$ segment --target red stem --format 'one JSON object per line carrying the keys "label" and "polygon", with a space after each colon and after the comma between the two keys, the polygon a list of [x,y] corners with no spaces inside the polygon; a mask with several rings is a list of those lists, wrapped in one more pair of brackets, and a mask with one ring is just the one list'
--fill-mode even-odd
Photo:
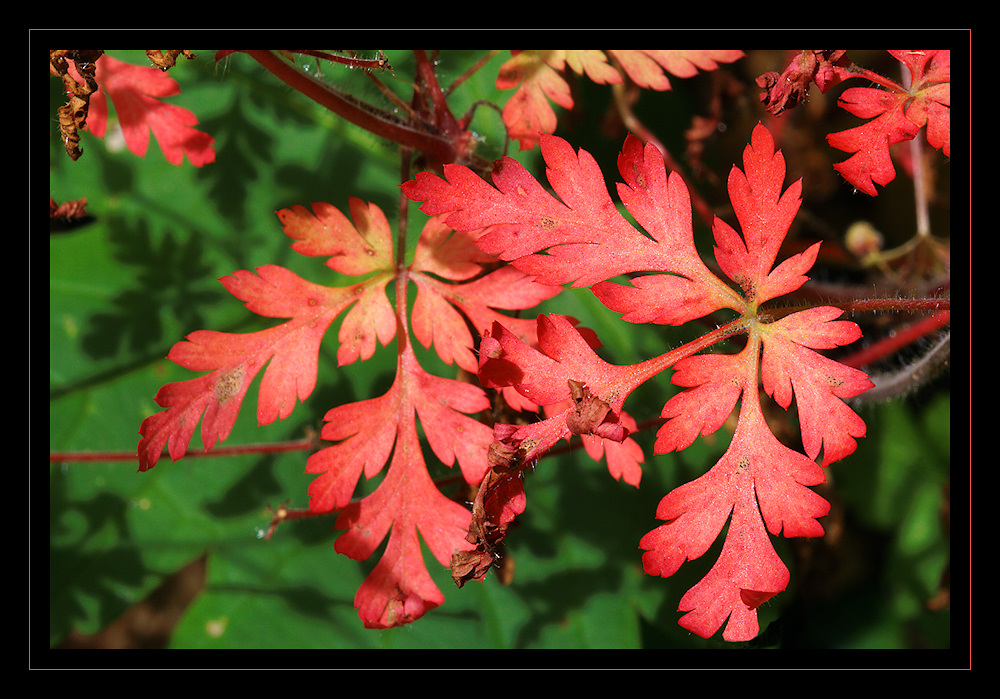
{"label": "red stem", "polygon": [[450,133],[459,127],[445,99],[435,73],[433,63],[422,49],[413,51],[416,61],[417,76],[421,91],[421,99],[429,97],[433,107],[433,123],[444,133]]}
{"label": "red stem", "polygon": [[776,306],[763,309],[763,313],[771,319],[775,319],[802,310],[812,308],[818,305],[834,306],[850,313],[863,312],[891,311],[910,312],[939,311],[950,311],[950,298],[932,298],[919,299],[899,298],[881,298],[854,300],[821,300],[817,303],[798,304],[790,306]]}
{"label": "red stem", "polygon": [[456,88],[468,79],[491,59],[500,52],[498,50],[491,50],[468,69],[451,84],[444,92],[445,97],[449,96]]}
{"label": "red stem", "polygon": [[950,309],[933,314],[897,330],[890,336],[880,339],[862,350],[840,360],[845,365],[857,368],[869,365],[899,350],[917,340],[941,328],[950,323]]}
{"label": "red stem", "polygon": [[[257,444],[229,447],[220,447],[209,450],[189,450],[185,455],[185,459],[204,457],[230,456],[246,454],[280,453],[298,451],[307,451],[315,448],[319,445],[314,437],[288,442],[264,444]],[[136,451],[130,452],[50,452],[50,462],[102,462],[135,461],[137,458]]]}
{"label": "red stem", "polygon": [[315,57],[349,66],[369,70],[384,69],[387,63],[383,55],[380,51],[380,57],[375,59],[360,59],[353,57],[341,56],[323,51],[313,50],[293,50],[294,53]]}
{"label": "red stem", "polygon": [[694,340],[654,358],[636,364],[621,367],[623,380],[618,392],[620,398],[617,406],[619,408],[629,394],[645,382],[681,360],[714,344],[742,331],[747,325],[745,318],[740,317]]}
{"label": "red stem", "polygon": [[853,63],[844,78],[859,78],[866,79],[880,85],[890,91],[900,93],[906,93],[907,89],[894,81],[870,70],[854,64]]}
{"label": "red stem", "polygon": [[352,123],[379,136],[419,151],[441,162],[451,162],[457,159],[458,153],[456,146],[446,137],[400,121],[391,115],[340,93],[330,86],[317,80],[269,50],[243,50],[278,78],[319,104]]}
{"label": "red stem", "polygon": [[950,298],[933,298],[917,299],[897,298],[867,299],[829,304],[850,312],[877,311],[950,311]]}
{"label": "red stem", "polygon": [[262,538],[269,540],[279,524],[285,521],[299,519],[322,516],[330,516],[339,512],[336,509],[327,511],[314,511],[309,508],[294,509],[290,509],[283,505],[280,505],[277,510],[271,510],[274,514],[267,530],[264,534]]}

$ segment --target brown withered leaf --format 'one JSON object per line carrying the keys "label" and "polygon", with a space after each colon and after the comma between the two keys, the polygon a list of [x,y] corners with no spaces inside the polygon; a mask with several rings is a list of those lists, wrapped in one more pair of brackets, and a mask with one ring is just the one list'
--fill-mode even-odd
{"label": "brown withered leaf", "polygon": [[[475,549],[468,551],[457,551],[452,554],[451,561],[452,578],[460,589],[468,580],[482,580],[492,566],[500,567],[502,559],[501,549],[510,521],[498,520],[512,493],[518,489],[523,467],[518,458],[518,446],[503,440],[497,440],[491,444],[488,454],[490,467],[480,484],[472,505],[472,518],[466,540],[475,545]],[[509,566],[505,577],[509,583]]]}
{"label": "brown withered leaf", "polygon": [[85,197],[76,200],[72,200],[59,204],[50,196],[50,233],[59,233],[69,231],[95,221],[94,217],[87,213],[86,208],[87,201]]}
{"label": "brown withered leaf", "polygon": [[616,441],[620,443],[628,436],[628,431],[619,423],[617,415],[612,412],[609,404],[592,393],[584,383],[570,379],[568,383],[575,408],[566,414],[566,423],[571,433],[579,435],[591,434]]}
{"label": "brown withered leaf", "polygon": [[157,50],[146,50],[145,52],[148,58],[161,70],[166,71],[175,65],[178,56],[182,55],[189,60],[195,58],[197,54],[192,54],[190,50],[169,50],[165,51]]}
{"label": "brown withered leaf", "polygon": [[571,395],[577,407],[571,412],[567,414],[566,421],[571,432],[578,435],[592,433],[596,427],[602,423],[610,411],[610,406],[589,391],[586,385],[581,382],[569,380]]}
{"label": "brown withered leaf", "polygon": [[77,200],[71,200],[59,205],[50,195],[50,218],[67,219],[82,218],[88,215],[85,209],[87,201],[85,197]]}
{"label": "brown withered leaf", "polygon": [[[68,103],[58,109],[60,129],[68,155],[75,161],[82,155],[79,145],[81,131],[85,126],[89,112],[90,96],[100,88],[95,78],[96,70],[96,61],[104,54],[104,50],[50,50],[50,74],[61,78],[69,96]],[[189,60],[197,57],[188,50],[146,50],[146,55],[161,70],[165,71],[174,66],[178,56],[183,55]],[[68,61],[72,60],[77,72],[83,78],[81,83],[70,74]]]}
{"label": "brown withered leaf", "polygon": [[[99,89],[96,79],[96,61],[105,52],[101,50],[50,50],[50,74],[60,77],[69,95],[68,103],[58,109],[60,129],[68,155],[75,161],[81,156],[79,145],[80,137],[79,131],[85,127],[88,115],[90,96]],[[83,82],[77,81],[69,72],[68,60],[72,60]]]}
{"label": "brown withered leaf", "polygon": [[478,548],[471,551],[458,551],[452,554],[450,567],[453,580],[459,589],[470,580],[481,580],[494,564],[495,560],[493,553]]}

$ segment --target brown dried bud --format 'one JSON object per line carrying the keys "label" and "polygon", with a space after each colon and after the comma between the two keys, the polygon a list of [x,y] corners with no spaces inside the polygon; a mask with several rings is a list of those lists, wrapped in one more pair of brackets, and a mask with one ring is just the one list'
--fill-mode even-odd
{"label": "brown dried bud", "polygon": [[590,392],[589,388],[583,383],[575,380],[568,381],[572,398],[576,404],[575,408],[566,414],[566,423],[571,433],[580,435],[591,434],[619,442],[623,441],[629,433],[618,421],[618,417],[612,412],[609,404]]}
{"label": "brown dried bud", "polygon": [[459,589],[470,580],[481,580],[494,564],[495,558],[491,553],[481,549],[470,551],[457,551],[451,555],[451,574],[454,582]]}
{"label": "brown dried bud", "polygon": [[804,50],[788,65],[782,74],[772,71],[764,73],[756,79],[756,83],[763,91],[759,96],[767,111],[774,115],[778,115],[786,109],[792,108],[805,99],[811,84],[815,82],[823,93],[839,82],[847,75],[849,62],[845,59],[845,50]]}

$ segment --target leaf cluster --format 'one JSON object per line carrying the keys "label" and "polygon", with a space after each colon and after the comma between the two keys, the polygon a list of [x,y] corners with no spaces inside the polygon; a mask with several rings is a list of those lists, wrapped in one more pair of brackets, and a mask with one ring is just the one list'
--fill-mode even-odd
{"label": "leaf cluster", "polygon": [[[563,75],[566,68],[599,84],[624,84],[655,91],[672,89],[665,72],[682,79],[739,60],[742,52],[524,52],[498,59],[493,98],[509,98],[500,119],[523,151],[537,146],[546,167],[546,187],[520,161],[506,156],[485,168],[470,135],[475,106],[455,108],[465,76],[444,88],[431,57],[414,51],[419,100],[390,99],[408,114],[395,120],[423,133],[449,133],[448,140],[402,142],[405,198],[424,203],[419,235],[410,237],[404,199],[394,228],[380,205],[351,195],[343,212],[324,193],[278,206],[254,235],[265,239],[280,224],[295,256],[280,264],[254,262],[218,280],[254,314],[282,322],[249,331],[194,330],[166,355],[181,368],[206,374],[164,383],[140,427],[139,470],[149,471],[165,453],[175,460],[187,455],[197,426],[206,452],[241,431],[238,415],[256,384],[256,421],[261,427],[285,421],[313,394],[334,404],[323,416],[319,447],[307,461],[309,508],[279,510],[271,527],[289,519],[330,517],[340,533],[333,548],[353,560],[378,559],[359,583],[352,603],[365,626],[386,629],[415,621],[445,601],[425,551],[461,586],[499,567],[505,542],[527,511],[531,468],[560,443],[580,440],[593,460],[605,459],[611,476],[638,488],[643,476],[645,429],[624,405],[644,384],[668,377],[680,391],[663,402],[652,453],[678,452],[730,425],[732,440],[712,468],[662,498],[655,515],[664,522],[640,539],[645,573],[670,578],[726,534],[714,566],[680,600],[681,626],[708,639],[725,624],[723,639],[742,642],[758,636],[758,609],[789,585],[790,574],[769,537],[821,537],[831,504],[817,493],[829,465],[852,454],[868,428],[846,402],[873,385],[864,372],[824,355],[858,340],[862,331],[831,304],[782,309],[781,297],[800,291],[821,252],[817,242],[788,255],[785,243],[801,204],[801,181],[786,186],[786,162],[769,129],[757,124],[725,187],[735,220],[714,219],[712,257],[697,250],[692,215],[700,195],[665,160],[661,145],[629,135],[618,153],[617,202],[610,196],[598,160],[556,135],[548,99],[569,110],[575,104]],[[842,93],[844,108],[873,121],[850,136],[831,135],[830,144],[847,152],[874,152],[866,145],[877,128],[910,140],[925,123],[931,145],[949,153],[947,52],[892,52],[915,77],[909,88],[884,82],[870,92]],[[212,164],[219,149],[211,115],[198,128],[187,110],[165,110],[166,130],[149,115],[171,89],[103,55],[93,76],[114,102],[129,151],[146,154],[150,129],[168,163]],[[566,288],[589,288],[598,304],[632,325],[684,326],[728,313],[720,327],[659,356],[615,366],[601,357],[601,335],[559,309]],[[872,163],[852,158],[837,171],[869,195],[896,177],[887,155]],[[347,375],[385,355],[388,380],[361,382],[358,399],[325,391],[323,377]],[[799,72],[825,89],[859,74],[844,67],[843,52],[811,52],[815,62]],[[287,83],[309,72],[294,52],[246,52]],[[769,399],[797,420],[801,444],[790,446],[770,424]],[[104,135],[108,112],[93,92],[88,130]],[[376,133],[391,120],[387,112],[369,108],[355,120]],[[781,100],[764,79],[769,110],[789,109],[800,97]],[[366,74],[392,69],[388,55],[372,64],[350,56]],[[417,175],[408,181],[409,155],[416,155]],[[311,75],[321,95],[338,93]],[[704,353],[721,342],[737,351]],[[304,51],[318,62],[336,54]]]}

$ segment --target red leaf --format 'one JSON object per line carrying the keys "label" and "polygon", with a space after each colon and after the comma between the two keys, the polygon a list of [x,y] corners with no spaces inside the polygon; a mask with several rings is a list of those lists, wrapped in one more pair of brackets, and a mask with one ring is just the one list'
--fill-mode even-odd
{"label": "red leaf", "polygon": [[246,302],[249,309],[273,317],[287,317],[292,319],[279,326],[254,333],[236,334],[204,330],[194,332],[171,349],[168,359],[190,370],[212,372],[199,378],[165,385],[157,394],[156,402],[167,410],[147,418],[140,428],[141,438],[138,449],[141,471],[153,468],[166,444],[173,461],[184,455],[199,419],[204,412],[201,435],[206,450],[227,438],[234,424],[247,389],[259,371],[268,364],[260,388],[257,416],[260,424],[268,424],[291,413],[296,399],[304,400],[315,387],[319,344],[329,325],[344,309],[358,298],[361,286],[334,289],[310,283],[282,267],[264,266],[257,269],[258,276],[246,271],[239,271],[221,281],[229,291]]}
{"label": "red leaf", "polygon": [[322,202],[312,203],[312,214],[305,206],[297,205],[277,212],[285,233],[297,241],[291,247],[302,255],[328,257],[326,264],[332,269],[346,275],[362,275],[381,270],[391,270],[394,264],[392,231],[383,213],[375,204],[367,204],[355,197],[349,197],[349,208],[353,222],[332,205]]}
{"label": "red leaf", "polygon": [[832,320],[842,315],[840,310],[832,307],[820,307],[792,314],[765,326],[761,337],[764,349],[761,371],[764,389],[778,404],[787,409],[791,402],[793,390],[798,408],[803,445],[810,458],[815,459],[823,448],[825,466],[854,453],[857,438],[866,435],[865,423],[843,401],[859,394],[874,386],[866,374],[823,356],[809,349],[828,349],[852,343],[862,335],[854,322]]}
{"label": "red leaf", "polygon": [[740,532],[740,536],[727,536],[721,554],[707,575],[681,598],[678,610],[687,613],[677,622],[683,627],[703,637],[710,637],[724,623],[723,639],[733,642],[752,640],[759,633],[756,608],[786,588],[789,578],[788,571],[772,547],[761,521],[759,512],[752,499],[753,492],[734,506],[729,528]]}
{"label": "red leaf", "polygon": [[709,71],[718,68],[717,62],[731,62],[743,57],[742,51],[694,51],[688,50],[654,51],[622,50],[604,52],[599,50],[549,50],[545,51],[512,51],[513,56],[500,67],[496,85],[498,89],[518,88],[503,109],[503,120],[510,136],[518,140],[521,151],[533,148],[540,135],[555,132],[558,119],[549,100],[568,110],[575,106],[569,85],[563,75],[567,66],[578,75],[585,75],[596,84],[620,84],[623,80],[621,74],[608,61],[608,54],[616,60],[631,80],[641,87],[662,91],[672,89],[664,70],[679,77],[691,77],[701,70]]}
{"label": "red leaf", "polygon": [[926,125],[928,142],[934,147],[941,149],[945,156],[950,156],[950,51],[889,51],[906,66],[911,76],[909,89],[886,80],[888,88],[852,87],[842,92],[838,104],[854,115],[870,121],[860,126],[827,135],[830,145],[855,155],[833,166],[856,188],[872,196],[877,196],[876,184],[884,186],[895,178],[889,146],[915,137],[921,127]]}
{"label": "red leaf", "polygon": [[677,394],[667,401],[660,414],[668,421],[659,429],[654,449],[658,453],[684,450],[699,436],[707,436],[718,430],[731,414],[743,389],[741,384],[732,378],[739,375],[741,363],[739,355],[706,354],[693,356],[675,363],[672,384],[690,388]]}
{"label": "red leaf", "polygon": [[622,67],[631,80],[641,87],[662,91],[671,90],[671,85],[664,71],[679,77],[686,78],[695,76],[700,71],[710,71],[718,69],[718,63],[730,63],[739,60],[744,54],[739,50],[613,50],[608,52]]}
{"label": "red leaf", "polygon": [[[642,448],[637,441],[629,437],[620,442],[593,434],[583,434],[581,437],[586,451],[592,459],[599,462],[604,456],[610,475],[616,480],[622,480],[631,485],[638,488],[640,484],[642,473],[641,464],[645,461]],[[617,416],[626,434],[633,434],[638,432],[638,426],[634,418],[623,410]]]}
{"label": "red leaf", "polygon": [[161,101],[180,92],[176,81],[158,69],[150,66],[136,66],[119,61],[105,54],[97,60],[96,80],[102,89],[91,96],[88,121],[88,131],[100,139],[105,135],[108,117],[107,94],[111,99],[129,151],[143,158],[148,150],[149,134],[151,130],[169,163],[180,166],[185,155],[196,168],[215,161],[214,140],[210,135],[192,128],[199,122],[190,110]]}
{"label": "red leaf", "polygon": [[753,131],[751,142],[744,150],[744,171],[734,166],[730,172],[728,188],[733,208],[741,227],[742,237],[721,219],[717,218],[714,228],[716,242],[715,255],[719,266],[728,277],[741,286],[747,299],[758,304],[797,289],[807,280],[803,273],[813,265],[820,245],[815,244],[805,252],[787,260],[772,272],[777,254],[801,202],[801,180],[795,181],[782,193],[786,165],[780,153],[776,153],[773,139],[767,129],[759,125]]}
{"label": "red leaf", "polygon": [[[678,175],[666,176],[662,157],[654,145],[643,146],[635,136],[627,138],[618,164],[626,183],[618,191],[627,207],[653,239],[636,230],[619,212],[608,194],[601,171],[590,154],[582,149],[577,155],[565,140],[543,135],[540,148],[548,166],[549,181],[559,199],[548,193],[515,159],[503,158],[493,170],[494,189],[463,165],[444,166],[446,181],[424,171],[402,186],[405,194],[413,200],[426,200],[421,209],[432,215],[447,214],[446,223],[457,230],[472,230],[490,227],[479,239],[479,246],[485,251],[513,261],[516,267],[543,283],[588,286],[622,273],[659,269],[682,277],[641,283],[629,291],[621,291],[611,284],[596,285],[593,292],[613,309],[627,312],[626,320],[644,317],[632,315],[635,304],[657,308],[664,322],[681,323],[721,307],[739,308],[740,297],[707,269],[694,248],[689,195]],[[663,306],[652,302],[667,298]]]}
{"label": "red leaf", "polygon": [[[349,287],[325,287],[308,282],[280,266],[262,266],[255,274],[241,270],[221,281],[254,314],[289,319],[285,324],[245,335],[199,330],[171,349],[170,360],[207,375],[162,387],[156,401],[167,410],[147,418],[140,428],[140,470],[152,468],[166,444],[173,459],[183,456],[202,413],[202,439],[207,449],[228,436],[250,383],[266,365],[259,389],[258,418],[261,425],[289,415],[297,399],[305,399],[315,387],[320,343],[331,323],[343,312],[337,356],[341,366],[372,356],[378,341],[385,345],[398,336],[396,378],[384,396],[334,407],[327,414],[321,437],[335,443],[310,457],[306,471],[318,475],[309,488],[311,510],[321,512],[341,510],[335,526],[347,530],[337,539],[336,550],[359,560],[369,557],[388,535],[384,553],[356,594],[355,604],[366,627],[383,628],[411,622],[444,601],[423,563],[421,540],[443,566],[474,549],[467,537],[472,513],[440,492],[429,476],[418,434],[417,421],[433,454],[448,468],[458,462],[464,481],[476,485],[485,475],[494,431],[469,415],[492,407],[483,389],[469,383],[430,375],[417,363],[406,321],[406,281],[413,280],[420,292],[412,316],[416,336],[426,345],[433,344],[441,357],[475,371],[474,341],[465,324],[484,330],[501,319],[517,328],[526,342],[537,342],[535,327],[494,309],[525,309],[557,293],[559,288],[535,283],[510,266],[481,275],[484,263],[495,263],[495,258],[477,250],[472,233],[454,234],[434,218],[427,221],[410,267],[398,266],[389,225],[379,207],[350,198],[350,218],[324,202],[277,212],[294,249],[301,254],[327,257],[326,265],[339,273],[367,276]],[[374,492],[358,501],[353,499],[360,477],[376,478],[386,471]],[[391,306],[384,290],[394,280],[397,308]]]}
{"label": "red leaf", "polygon": [[[589,386],[591,392],[600,395],[603,389],[613,392],[617,387],[615,379],[622,369],[603,361],[593,350],[597,338],[591,334],[585,336],[568,318],[557,315],[540,315],[537,320],[540,351],[528,345],[499,323],[495,324],[488,337],[484,338],[480,356],[479,374],[484,386],[496,389],[510,384],[520,393],[538,405],[552,405],[572,398],[570,379]],[[617,397],[609,393],[605,397],[614,401]]]}
{"label": "red leaf", "polygon": [[[496,260],[494,256],[480,252],[472,238],[465,234],[455,234],[438,219],[430,219],[426,225],[410,269],[410,278],[417,284],[418,292],[412,315],[414,335],[426,349],[433,344],[439,356],[447,363],[453,363],[474,374],[479,364],[475,354],[475,343],[469,328],[470,323],[480,336],[486,333],[496,321],[501,321],[529,344],[535,344],[535,322],[531,319],[519,319],[499,313],[496,309],[519,310],[530,308],[559,293],[561,287],[539,284],[511,266],[503,266],[485,275],[476,277],[483,268],[472,260],[484,262]],[[436,277],[443,277],[451,282],[443,282]]]}
{"label": "red leaf", "polygon": [[727,618],[733,616],[723,638],[732,641],[753,639],[758,632],[755,607],[786,587],[789,574],[769,542],[762,523],[773,535],[798,536],[820,536],[824,531],[816,519],[828,513],[829,504],[807,487],[825,481],[821,468],[815,462],[779,443],[767,427],[757,396],[757,345],[749,344],[730,367],[738,372],[729,376],[743,397],[737,430],[726,453],[707,474],[670,492],[661,502],[655,516],[667,522],[644,536],[640,541],[646,573],[669,577],[686,561],[703,555],[716,539],[727,519],[731,517],[722,554],[707,576],[681,599],[679,610],[692,612],[680,621],[684,627],[704,637],[712,636]]}
{"label": "red leaf", "polygon": [[[366,627],[385,628],[410,622],[443,602],[443,597],[426,572],[418,533],[440,564],[448,566],[453,552],[473,548],[464,538],[471,519],[470,511],[444,496],[432,482],[422,456],[416,425],[418,415],[434,454],[448,467],[457,460],[468,483],[478,483],[487,469],[486,453],[493,436],[490,428],[464,414],[489,408],[489,401],[481,390],[468,384],[427,374],[418,364],[408,343],[399,356],[396,379],[388,393],[378,398],[340,406],[328,412],[321,437],[338,443],[310,456],[307,472],[321,474],[310,486],[310,508],[317,512],[343,508],[334,526],[348,530],[337,539],[335,550],[360,561],[371,556],[388,534],[389,540],[381,559],[356,594],[355,604]],[[349,502],[362,472],[371,480],[382,471],[395,444],[388,470],[375,492],[357,502]]]}
{"label": "red leaf", "polygon": [[510,429],[504,436],[506,443],[522,450],[520,457],[525,464],[531,463],[561,439],[567,439],[576,434],[582,435],[588,454],[596,461],[606,454],[609,471],[616,480],[623,478],[630,484],[638,486],[641,476],[642,451],[638,443],[627,436],[638,428],[633,418],[620,409],[625,395],[619,387],[628,381],[627,371],[604,362],[592,350],[598,343],[592,332],[576,328],[566,317],[541,315],[537,318],[539,351],[523,342],[498,322],[481,343],[479,377],[484,386],[495,388],[511,387],[534,403],[546,406],[546,419],[540,422]]}
{"label": "red leaf", "polygon": [[574,106],[569,86],[561,74],[567,64],[578,74],[586,73],[595,83],[621,83],[621,78],[617,71],[607,63],[602,51],[577,51],[549,50],[545,51],[518,51],[500,67],[496,85],[498,89],[518,88],[503,109],[502,117],[510,136],[518,140],[522,151],[533,148],[540,133],[553,133],[557,124],[557,118],[549,103],[549,99],[568,110]]}
{"label": "red leaf", "polygon": [[297,241],[291,247],[301,254],[311,256],[330,256],[325,265],[336,271],[350,275],[375,274],[366,281],[356,286],[357,303],[344,318],[339,333],[338,363],[342,366],[372,357],[376,348],[376,339],[385,347],[393,338],[397,331],[395,314],[385,294],[385,285],[395,276],[392,235],[387,221],[379,208],[350,196],[349,207],[354,223],[328,203],[313,203],[313,212],[300,205],[278,211],[285,234]]}
{"label": "red leaf", "polygon": [[[777,255],[800,204],[801,181],[784,188],[785,163],[768,130],[758,124],[743,155],[743,169],[733,168],[727,185],[740,232],[718,218],[714,227],[718,266],[740,288],[739,292],[711,273],[694,250],[690,201],[682,180],[666,173],[658,150],[628,136],[619,159],[619,197],[644,231],[635,230],[618,212],[608,196],[601,173],[589,155],[552,136],[540,137],[553,197],[513,160],[505,159],[493,173],[494,189],[460,166],[445,167],[446,180],[424,174],[404,186],[405,193],[433,214],[448,215],[446,222],[460,230],[491,226],[478,241],[483,250],[502,253],[523,271],[548,283],[591,285],[598,298],[632,322],[681,323],[727,307],[742,317],[719,329],[718,339],[739,330],[749,335],[744,349],[735,355],[690,355],[713,342],[703,339],[628,368],[601,361],[568,323],[555,317],[539,317],[539,350],[533,350],[497,324],[480,347],[480,379],[487,387],[508,385],[544,406],[573,397],[575,407],[532,425],[510,427],[501,440],[526,462],[538,458],[558,440],[575,432],[620,428],[621,404],[635,387],[675,362],[674,383],[688,388],[666,402],[655,448],[657,453],[686,448],[696,437],[717,431],[740,402],[736,431],[727,453],[707,474],[665,496],[656,515],[667,522],[642,538],[644,567],[649,574],[670,576],[686,561],[706,552],[729,520],[724,551],[710,573],[681,600],[684,627],[709,637],[729,618],[724,638],[744,641],[757,634],[756,607],[786,587],[789,576],[766,535],[819,536],[824,532],[818,521],[830,506],[808,487],[824,482],[823,470],[814,460],[822,450],[826,465],[851,453],[865,430],[863,421],[842,402],[872,386],[866,376],[814,352],[846,344],[861,336],[855,323],[835,320],[842,311],[821,306],[773,321],[758,312],[762,303],[799,289],[816,258],[818,243],[776,265]],[[805,455],[780,444],[763,418],[759,389],[762,378],[764,388],[786,410],[794,396],[801,421]],[[634,277],[629,287],[605,281],[618,274],[645,271],[657,274]]]}
{"label": "red leaf", "polygon": [[632,277],[631,287],[609,282],[596,283],[591,290],[610,309],[624,313],[623,319],[632,322],[653,322],[677,325],[701,317],[722,307],[740,308],[740,298],[708,269],[695,248],[692,227],[690,195],[680,176],[673,172],[667,177],[661,153],[651,144],[643,145],[637,137],[628,135],[618,159],[618,169],[625,183],[618,186],[618,193],[623,203],[639,224],[657,243],[649,255],[637,255],[633,247],[627,255],[630,263],[604,267],[604,279],[623,272],[658,270],[671,273]]}

